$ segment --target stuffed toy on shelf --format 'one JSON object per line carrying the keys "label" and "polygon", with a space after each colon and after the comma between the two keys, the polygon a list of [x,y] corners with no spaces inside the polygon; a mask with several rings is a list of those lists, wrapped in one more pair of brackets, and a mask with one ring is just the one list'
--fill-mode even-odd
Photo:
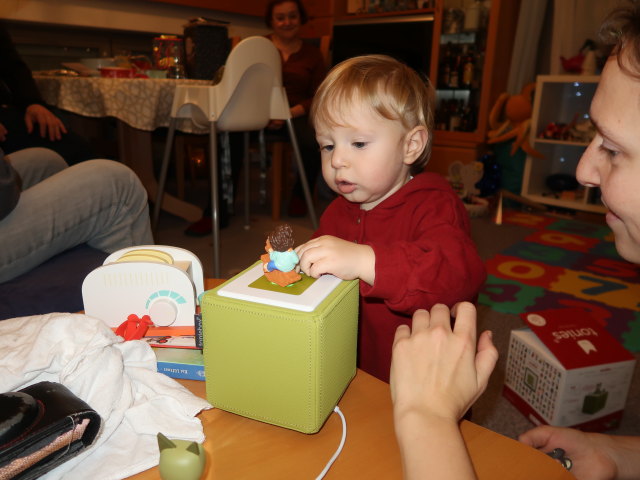
{"label": "stuffed toy on shelf", "polygon": [[520,94],[512,95],[505,93],[501,94],[491,110],[489,118],[489,125],[491,129],[487,134],[488,139],[486,143],[491,144],[500,143],[513,140],[510,151],[513,156],[520,147],[525,153],[542,159],[544,156],[530,145],[529,140],[529,135],[532,110],[532,97],[536,84],[530,83],[524,86]]}
{"label": "stuffed toy on shelf", "polygon": [[530,127],[532,111],[532,98],[536,83],[529,83],[523,87],[522,91],[516,95],[505,93],[501,94],[491,110],[489,118],[489,131],[487,135],[487,144],[491,145],[495,156],[496,162],[501,168],[501,188],[520,195],[521,190],[525,159],[527,154],[538,158],[544,158],[543,154],[534,149],[529,142]]}

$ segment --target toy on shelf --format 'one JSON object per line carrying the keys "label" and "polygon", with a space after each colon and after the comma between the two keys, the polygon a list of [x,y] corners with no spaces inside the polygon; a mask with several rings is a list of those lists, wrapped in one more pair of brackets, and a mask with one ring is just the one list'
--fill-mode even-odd
{"label": "toy on shelf", "polygon": [[280,224],[272,232],[268,234],[265,245],[265,249],[266,253],[261,256],[261,260],[263,265],[264,276],[271,282],[283,287],[288,286],[301,280],[302,276],[299,273],[299,260],[297,254],[293,249],[294,243],[293,231],[290,225],[286,224]]}
{"label": "toy on shelf", "polygon": [[510,151],[511,155],[515,155],[520,147],[525,153],[538,158],[543,158],[543,155],[532,147],[529,142],[529,133],[532,111],[532,97],[536,84],[530,83],[523,87],[522,91],[518,94],[513,96],[506,93],[501,94],[491,110],[489,118],[489,125],[491,129],[487,135],[488,137],[487,144],[493,144],[505,142],[513,140]]}
{"label": "toy on shelf", "polygon": [[488,210],[488,200],[478,197],[480,190],[475,186],[483,178],[483,164],[478,161],[467,164],[464,164],[460,161],[455,161],[450,164],[448,180],[451,185],[463,202],[471,217],[483,216]]}
{"label": "toy on shelf", "polygon": [[584,114],[580,115],[576,113],[572,121],[568,124],[551,122],[538,134],[538,138],[585,143],[591,142],[596,132],[595,127],[591,121],[588,114]]}
{"label": "toy on shelf", "polygon": [[594,41],[590,39],[586,39],[578,54],[573,57],[567,58],[560,56],[561,64],[566,73],[575,74],[591,75],[595,74],[596,66],[596,57],[595,55],[596,45]]}

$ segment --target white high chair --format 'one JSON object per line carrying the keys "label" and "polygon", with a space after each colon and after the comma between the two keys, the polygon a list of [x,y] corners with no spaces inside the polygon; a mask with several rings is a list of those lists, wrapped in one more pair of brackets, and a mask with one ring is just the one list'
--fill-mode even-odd
{"label": "white high chair", "polygon": [[[254,36],[241,41],[231,52],[225,65],[222,78],[218,84],[209,86],[177,85],[174,97],[169,127],[158,185],[158,192],[153,212],[152,223],[155,231],[161,206],[176,125],[179,118],[189,118],[199,126],[209,126],[209,138],[213,232],[213,250],[214,276],[220,279],[219,245],[217,132],[262,130],[273,119],[286,121],[308,209],[313,226],[317,229],[317,220],[296,137],[293,127],[286,92],[282,85],[281,55],[271,41],[264,37]],[[245,228],[249,227],[249,158],[245,135],[245,155],[244,159],[245,181]]]}

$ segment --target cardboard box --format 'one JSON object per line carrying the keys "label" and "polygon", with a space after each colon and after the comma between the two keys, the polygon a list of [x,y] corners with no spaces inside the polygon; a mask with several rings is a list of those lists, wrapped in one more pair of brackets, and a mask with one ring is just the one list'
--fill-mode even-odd
{"label": "cardboard box", "polygon": [[327,274],[316,281],[305,276],[301,282],[284,288],[272,284],[263,277],[262,266],[259,262],[217,288],[206,292],[201,301],[204,339],[204,352],[207,398],[215,407],[254,419],[306,433],[316,433],[331,413],[356,372],[358,301],[358,281],[345,282]]}
{"label": "cardboard box", "polygon": [[534,423],[573,427],[591,431],[601,431],[617,427],[621,419],[635,365],[635,358],[610,334],[584,310],[575,308],[564,308],[521,315],[528,327],[512,331],[510,341],[503,394],[526,416]]}

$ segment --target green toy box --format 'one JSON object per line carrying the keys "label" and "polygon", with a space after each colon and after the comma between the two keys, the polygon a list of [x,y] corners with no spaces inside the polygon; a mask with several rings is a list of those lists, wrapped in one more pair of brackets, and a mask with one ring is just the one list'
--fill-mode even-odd
{"label": "green toy box", "polygon": [[270,284],[262,275],[262,265],[258,263],[218,287],[205,293],[201,300],[203,321],[204,355],[207,399],[215,407],[247,417],[305,433],[316,433],[331,413],[356,372],[358,300],[358,281],[342,281],[332,276],[324,276],[315,281],[305,276],[300,284],[283,288]]}

